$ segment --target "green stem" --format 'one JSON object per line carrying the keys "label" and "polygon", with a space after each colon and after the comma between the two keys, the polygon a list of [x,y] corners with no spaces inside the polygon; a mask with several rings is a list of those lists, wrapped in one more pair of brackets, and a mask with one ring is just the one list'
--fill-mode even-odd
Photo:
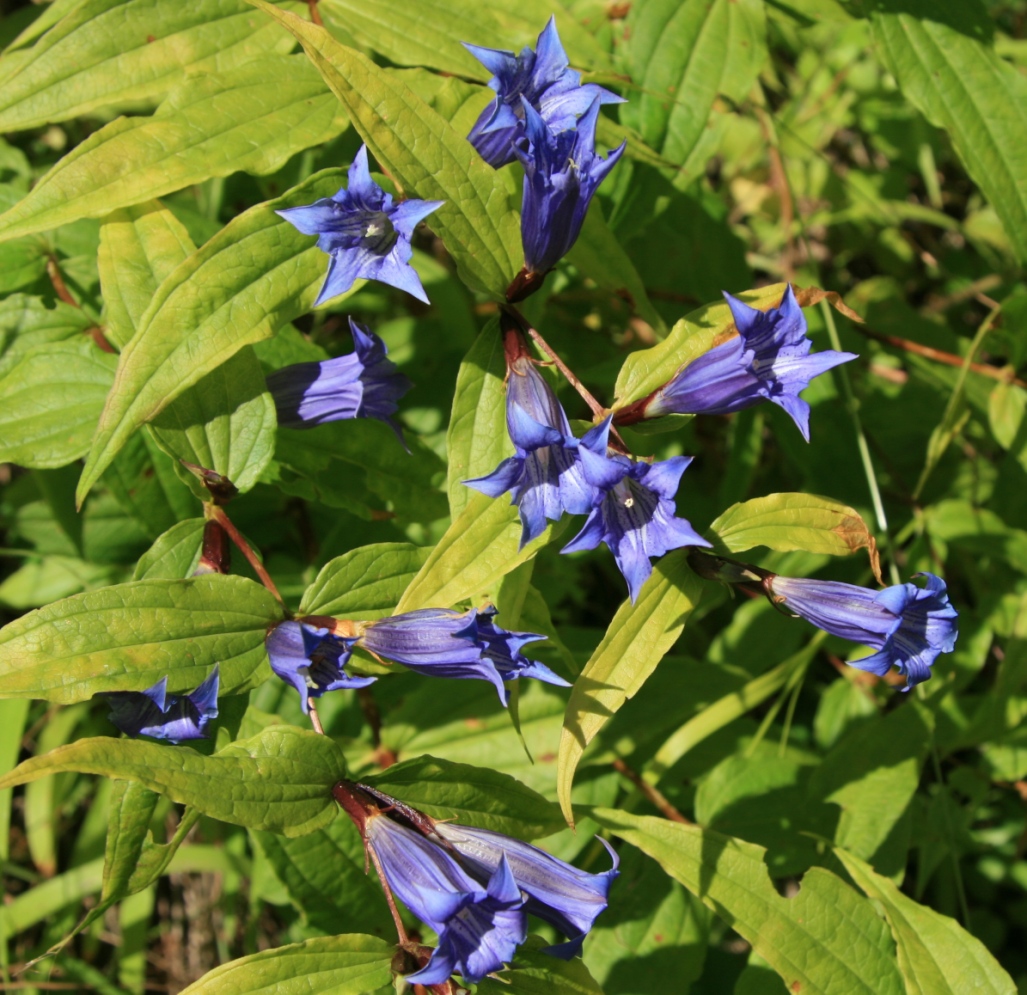
{"label": "green stem", "polygon": [[[854,393],[846,366],[835,367],[834,373],[841,385],[842,391],[857,437],[857,445],[864,472],[868,485],[877,523],[877,530],[882,538],[882,547],[888,559],[889,578],[894,586],[900,584],[900,578],[892,547],[887,518],[869,449],[859,415],[859,403]],[[820,303],[833,350],[843,351],[830,304],[825,300]]]}

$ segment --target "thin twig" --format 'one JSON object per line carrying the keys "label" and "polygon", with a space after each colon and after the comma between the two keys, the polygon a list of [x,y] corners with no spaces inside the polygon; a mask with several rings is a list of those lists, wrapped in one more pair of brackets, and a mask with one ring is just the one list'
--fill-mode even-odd
{"label": "thin twig", "polygon": [[605,416],[605,409],[594,397],[549,345],[534,327],[529,326],[527,332],[539,347],[549,358],[561,373],[585,401],[595,416],[601,418]]}
{"label": "thin twig", "polygon": [[[80,310],[81,306],[70,292],[62,276],[56,257],[52,256],[47,257],[46,271],[57,296],[61,301]],[[101,328],[94,325],[86,331],[92,338],[95,343],[102,351],[112,354],[116,351],[105,337]]]}
{"label": "thin twig", "polygon": [[318,9],[318,0],[307,0],[307,3],[311,20],[313,24],[323,27],[324,25]]}
{"label": "thin twig", "polygon": [[1012,376],[1009,368],[1003,368],[975,362],[965,364],[965,358],[960,356],[912,341],[872,330],[866,327],[856,325],[856,329],[868,337],[902,350],[952,367],[961,368],[966,365],[969,370],[996,380],[1027,389],[1027,381]]}
{"label": "thin twig", "polygon": [[630,767],[620,758],[616,758],[612,764],[615,770],[631,781],[642,794],[649,801],[669,820],[687,825],[694,824],[680,812],[656,787],[650,784],[637,772]]}
{"label": "thin twig", "polygon": [[219,522],[253,568],[261,582],[284,607],[285,603],[275,584],[252,548],[230,520],[222,507],[207,503],[206,508],[207,516]]}
{"label": "thin twig", "polygon": [[315,698],[308,696],[308,710],[311,723],[316,733],[324,735],[324,730],[317,711]]}
{"label": "thin twig", "polygon": [[399,943],[404,944],[409,942],[406,931],[401,919],[391,890],[378,857],[373,848],[368,845],[367,850],[374,865],[384,892],[397,931]]}

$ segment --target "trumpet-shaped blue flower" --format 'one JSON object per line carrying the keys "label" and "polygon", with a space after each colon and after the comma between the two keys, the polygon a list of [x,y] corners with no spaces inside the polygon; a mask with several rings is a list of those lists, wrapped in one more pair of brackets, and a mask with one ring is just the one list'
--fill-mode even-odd
{"label": "trumpet-shaped blue flower", "polygon": [[595,134],[600,102],[599,98],[594,99],[575,129],[553,133],[535,109],[522,98],[527,139],[515,146],[515,154],[525,168],[521,224],[526,273],[542,275],[551,270],[570,249],[578,237],[592,198],[599,185],[623,154],[626,143],[611,151],[605,160],[595,152]]}
{"label": "trumpet-shaped blue flower", "polygon": [[106,692],[102,693],[110,707],[110,720],[120,730],[131,736],[143,735],[176,743],[184,741],[205,738],[205,729],[209,721],[218,715],[219,668],[216,664],[210,675],[196,690],[186,695],[168,695],[166,691],[167,677],[163,678],[147,690],[140,692]]}
{"label": "trumpet-shaped blue flower", "polygon": [[646,403],[643,417],[652,418],[673,413],[690,414],[728,414],[767,400],[779,405],[792,417],[805,439],[809,440],[809,404],[798,396],[816,376],[858,357],[850,353],[827,350],[812,354],[805,318],[789,284],[779,307],[764,311],[753,308],[725,292],[739,334],[705,353],[683,368]]}
{"label": "trumpet-shaped blue flower", "polygon": [[596,874],[585,872],[534,846],[489,830],[439,822],[434,825],[434,832],[455,849],[475,877],[486,878],[506,863],[518,887],[527,896],[526,911],[550,923],[568,938],[567,942],[547,948],[547,952],[568,959],[580,953],[582,941],[598,916],[607,906],[610,885],[618,874],[619,856],[604,842],[613,859],[613,867],[608,871]]}
{"label": "trumpet-shaped blue flower", "polygon": [[275,402],[279,425],[290,428],[314,427],[331,421],[370,416],[385,421],[400,435],[400,429],[393,416],[398,408],[397,401],[413,386],[387,357],[387,348],[381,339],[366,327],[350,318],[349,323],[355,346],[354,353],[324,361],[295,364],[276,371],[267,377],[267,384]]}
{"label": "trumpet-shaped blue flower", "polygon": [[355,638],[334,635],[327,627],[318,627],[305,622],[287,621],[277,626],[267,637],[266,646],[272,669],[280,678],[295,687],[300,696],[304,712],[309,712],[309,699],[321,697],[325,692],[340,689],[358,689],[373,683],[377,678],[351,676],[344,669],[350,658]]}
{"label": "trumpet-shaped blue flower", "polygon": [[418,832],[382,815],[367,816],[364,826],[365,839],[374,852],[390,888],[411,912],[438,933],[438,945],[426,966],[408,977],[407,982],[425,985],[442,984],[456,973],[466,981],[474,984],[512,959],[518,945],[525,941],[527,928],[523,897],[505,860],[498,864],[484,885],[468,874],[447,851]]}
{"label": "trumpet-shaped blue flower", "polygon": [[900,584],[878,591],[839,582],[772,576],[767,583],[775,602],[831,634],[872,647],[878,651],[867,657],[850,662],[851,666],[883,676],[894,665],[907,679],[906,690],[930,678],[932,665],[939,654],[953,651],[957,635],[957,612],[950,602],[944,580],[925,572],[926,583],[923,588],[911,583]]}
{"label": "trumpet-shaped blue flower", "polygon": [[710,546],[709,542],[700,536],[685,519],[677,517],[674,499],[683,473],[691,461],[691,457],[676,457],[657,463],[634,462],[620,455],[607,456],[607,443],[610,421],[608,417],[602,424],[590,430],[582,440],[579,452],[585,479],[596,488],[592,509],[581,531],[561,552],[567,553],[596,548],[602,541],[608,545],[628,585],[630,597],[633,603],[652,571],[650,558],[684,546]]}
{"label": "trumpet-shaped blue flower", "polygon": [[366,146],[362,145],[348,171],[348,185],[331,197],[320,199],[309,205],[276,211],[303,234],[318,236],[318,247],[330,256],[328,272],[315,304],[319,304],[349,290],[358,278],[376,280],[404,290],[424,302],[428,300],[417,273],[409,264],[413,252],[411,240],[415,226],[442,205],[441,201],[408,200],[398,204],[371,177],[368,166]]}
{"label": "trumpet-shaped blue flower", "polygon": [[511,492],[513,504],[517,505],[522,526],[521,547],[541,534],[546,526],[546,520],[559,520],[564,513],[586,514],[592,506],[593,487],[584,479],[578,455],[579,441],[572,436],[565,412],[549,386],[526,355],[510,362],[507,386],[507,425],[516,455],[505,460],[489,475],[463,482],[491,497],[497,497],[507,491]]}
{"label": "trumpet-shaped blue flower", "polygon": [[360,646],[377,656],[397,662],[424,676],[456,678],[475,678],[489,681],[495,686],[504,705],[508,700],[503,682],[521,677],[532,677],[552,684],[567,686],[567,682],[543,664],[526,658],[521,651],[528,643],[546,638],[539,634],[507,631],[493,624],[496,608],[489,606],[462,613],[447,609],[421,609],[358,625]]}
{"label": "trumpet-shaped blue flower", "polygon": [[509,51],[486,48],[464,43],[469,52],[494,75],[487,85],[497,94],[494,100],[481,114],[467,138],[488,163],[497,168],[514,161],[514,144],[525,136],[524,112],[521,98],[537,111],[551,131],[558,132],[572,128],[597,98],[602,103],[620,103],[623,98],[595,84],[581,85],[579,73],[569,68],[569,61],[558,36],[555,20],[552,16],[538,38],[535,52],[526,46],[518,56]]}

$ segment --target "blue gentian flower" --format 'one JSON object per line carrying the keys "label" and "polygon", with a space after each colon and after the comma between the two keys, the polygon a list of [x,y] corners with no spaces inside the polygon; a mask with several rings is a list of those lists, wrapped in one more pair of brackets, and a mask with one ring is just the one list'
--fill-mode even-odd
{"label": "blue gentian flower", "polygon": [[474,984],[512,959],[518,945],[524,942],[527,932],[524,899],[505,860],[500,862],[484,885],[471,877],[445,849],[417,832],[381,814],[367,815],[363,830],[368,845],[372,848],[389,887],[411,912],[438,933],[438,945],[426,966],[406,979],[410,984],[441,984],[457,973],[467,982]]}
{"label": "blue gentian flower", "polygon": [[559,520],[564,513],[586,514],[592,506],[593,487],[585,481],[578,456],[579,441],[572,436],[568,419],[558,400],[526,354],[510,362],[507,386],[507,427],[515,448],[515,456],[503,460],[492,474],[463,482],[491,497],[498,497],[506,491],[511,491],[513,505],[517,505],[522,526],[521,547],[541,534],[546,527],[546,520]]}
{"label": "blue gentian flower", "polygon": [[415,225],[442,205],[441,201],[408,200],[398,204],[371,177],[368,166],[366,146],[362,145],[349,169],[347,187],[339,190],[334,196],[320,199],[309,205],[276,211],[305,235],[318,235],[318,247],[330,255],[328,272],[315,305],[348,291],[358,278],[380,281],[405,291],[428,304],[428,299],[416,272],[409,264],[412,254],[411,240]]}
{"label": "blue gentian flower", "polygon": [[577,121],[597,99],[602,103],[620,103],[623,98],[595,84],[581,85],[579,73],[569,68],[569,61],[558,36],[555,18],[551,18],[538,38],[535,52],[526,46],[518,56],[509,51],[486,48],[464,43],[469,52],[494,75],[487,85],[496,93],[495,100],[482,112],[467,138],[489,164],[497,169],[515,160],[514,144],[526,135],[522,99],[537,112],[553,133],[574,128]]}
{"label": "blue gentian flower", "polygon": [[554,133],[535,109],[522,98],[527,138],[515,146],[515,154],[525,167],[521,222],[526,274],[544,275],[569,251],[578,237],[592,198],[599,185],[623,153],[626,143],[611,151],[605,160],[595,153],[595,133],[601,99],[595,98],[575,128]]}
{"label": "blue gentian flower", "polygon": [[333,634],[329,628],[316,626],[307,622],[287,621],[275,627],[266,639],[266,646],[272,670],[283,680],[295,687],[300,696],[304,712],[309,712],[309,699],[321,697],[325,692],[340,689],[359,689],[373,683],[377,678],[350,676],[345,669],[357,639]]}
{"label": "blue gentian flower", "polygon": [[437,821],[434,832],[454,848],[474,876],[484,878],[496,872],[504,863],[508,865],[518,886],[527,897],[525,910],[551,924],[568,938],[567,942],[546,948],[548,952],[568,960],[580,953],[582,941],[598,916],[607,906],[610,885],[618,874],[619,857],[602,839],[613,860],[612,870],[597,874],[585,872],[536,847],[493,831]]}
{"label": "blue gentian flower", "polygon": [[399,426],[393,417],[398,407],[396,402],[413,386],[387,357],[387,348],[381,339],[366,327],[350,318],[349,323],[355,346],[354,353],[323,361],[294,364],[271,373],[267,378],[267,386],[275,401],[279,425],[290,428],[307,428],[337,420],[370,417],[386,421],[402,438]]}
{"label": "blue gentian flower", "polygon": [[793,419],[805,439],[809,441],[809,404],[798,396],[815,377],[841,364],[857,358],[856,354],[827,350],[810,355],[812,344],[808,337],[805,317],[789,284],[779,307],[764,311],[753,308],[725,292],[739,334],[713,348],[687,365],[645,403],[644,418],[652,418],[673,413],[690,414],[727,414],[769,400],[783,408]]}
{"label": "blue gentian flower", "polygon": [[523,677],[532,677],[551,684],[568,686],[567,682],[541,663],[525,658],[521,651],[528,643],[547,638],[542,635],[523,632],[509,632],[495,625],[492,620],[497,613],[493,606],[462,612],[446,609],[421,609],[370,622],[357,623],[358,645],[377,656],[400,663],[417,673],[427,676],[455,678],[475,678],[489,681],[495,686],[504,705],[508,702],[503,682]]}
{"label": "blue gentian flower", "polygon": [[691,461],[691,457],[676,457],[656,463],[635,462],[621,455],[607,456],[607,444],[610,422],[608,418],[582,438],[579,452],[585,479],[595,487],[592,509],[581,532],[561,551],[567,553],[596,548],[602,541],[608,545],[628,585],[631,602],[635,601],[643,585],[652,572],[650,558],[684,546],[711,546],[692,527],[687,520],[677,517],[674,499],[683,473]]}
{"label": "blue gentian flower", "polygon": [[906,690],[930,678],[932,665],[939,654],[952,651],[956,642],[958,613],[950,602],[944,580],[925,572],[926,583],[923,588],[909,582],[876,591],[847,583],[775,576],[768,578],[766,585],[774,601],[827,632],[877,649],[873,655],[850,662],[852,666],[882,676],[894,665],[907,679]]}
{"label": "blue gentian flower", "polygon": [[101,692],[110,707],[110,720],[121,731],[131,736],[143,735],[176,743],[184,741],[205,738],[205,729],[209,721],[218,715],[219,668],[216,664],[210,675],[197,689],[189,694],[168,696],[166,690],[167,676],[143,692]]}

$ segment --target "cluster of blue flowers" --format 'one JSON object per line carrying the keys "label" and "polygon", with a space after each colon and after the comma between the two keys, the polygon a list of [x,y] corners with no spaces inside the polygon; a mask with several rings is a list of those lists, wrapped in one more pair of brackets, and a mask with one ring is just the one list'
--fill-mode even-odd
{"label": "cluster of blue flowers", "polygon": [[566,936],[567,941],[547,948],[547,952],[566,960],[580,953],[582,940],[606,906],[610,886],[617,874],[618,856],[607,844],[614,867],[600,874],[584,872],[538,848],[498,832],[432,820],[424,814],[367,785],[342,780],[333,788],[336,799],[359,829],[383,882],[418,918],[436,932],[439,942],[422,969],[407,976],[408,983],[426,985],[443,984],[455,973],[471,984],[507,964],[527,934],[527,914],[535,915]]}
{"label": "cluster of blue flowers", "polygon": [[[896,666],[910,687],[929,678],[935,657],[954,648],[957,619],[941,579],[928,574],[924,588],[908,582],[879,591],[837,582],[788,578],[697,552],[712,545],[676,512],[675,498],[690,456],[650,462],[631,457],[616,428],[672,414],[726,415],[767,400],[785,409],[808,442],[810,406],[799,396],[813,378],[856,357],[848,352],[813,352],[801,306],[789,285],[779,305],[763,312],[725,293],[737,332],[684,366],[650,395],[615,411],[602,411],[580,439],[573,434],[567,414],[530,353],[527,322],[513,305],[535,291],[575,242],[596,189],[624,152],[624,144],[602,158],[595,145],[600,106],[622,99],[572,71],[551,19],[533,49],[515,53],[467,45],[492,74],[494,98],[467,136],[486,162],[497,169],[519,161],[523,169],[522,236],[525,266],[508,288],[501,323],[507,366],[506,423],[515,454],[466,485],[496,499],[508,491],[520,517],[522,547],[565,514],[587,516],[579,532],[563,549],[566,554],[607,544],[635,602],[652,572],[652,558],[683,547],[696,548],[689,560],[702,576],[734,583],[759,584],[775,604],[830,632],[875,650],[852,665],[881,676]],[[439,937],[409,982],[442,986],[454,973],[472,984],[506,964],[527,935],[526,915],[540,916],[568,938],[549,952],[572,957],[605,904],[617,868],[589,875],[521,841],[494,832],[434,821],[371,787],[341,781],[334,796],[357,825],[385,886]],[[417,610],[370,622],[311,617],[283,621],[267,635],[266,646],[273,672],[298,692],[304,712],[315,712],[314,701],[329,691],[365,688],[377,679],[347,670],[357,649],[425,676],[488,680],[506,705],[508,682],[525,677],[564,687],[569,683],[523,650],[545,636],[499,628],[492,605],[460,612],[446,607]],[[440,206],[439,201],[396,201],[372,179],[364,146],[349,169],[348,186],[328,199],[278,212],[301,232],[315,236],[330,262],[317,304],[349,291],[358,279],[379,280],[428,302],[411,262],[414,227]],[[266,379],[282,426],[300,429],[342,419],[377,418],[402,437],[395,412],[411,384],[387,357],[386,345],[371,330],[349,319],[356,351],[346,356],[279,369]],[[181,741],[202,737],[217,712],[218,668],[194,693],[168,697],[166,677],[146,691],[108,693],[112,721],[127,734]]]}

